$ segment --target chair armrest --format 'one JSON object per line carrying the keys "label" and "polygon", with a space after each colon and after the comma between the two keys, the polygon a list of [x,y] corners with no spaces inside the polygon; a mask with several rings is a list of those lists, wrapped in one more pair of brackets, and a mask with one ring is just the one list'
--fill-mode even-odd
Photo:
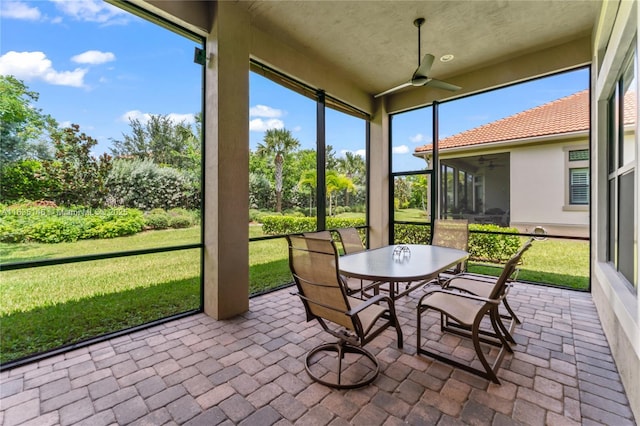
{"label": "chair armrest", "polygon": [[356,307],[346,312],[347,315],[352,316],[362,311],[372,305],[380,301],[386,301],[390,307],[394,305],[390,297],[383,295],[379,294],[367,299]]}

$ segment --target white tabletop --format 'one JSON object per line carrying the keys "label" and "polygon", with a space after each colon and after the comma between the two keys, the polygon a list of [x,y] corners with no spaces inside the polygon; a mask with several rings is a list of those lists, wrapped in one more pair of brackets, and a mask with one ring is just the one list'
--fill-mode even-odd
{"label": "white tabletop", "polygon": [[[343,256],[339,258],[339,268],[342,274],[347,276],[381,282],[399,282],[422,281],[434,278],[440,273],[457,264],[466,260],[470,254],[465,251],[437,246],[425,245],[392,245]],[[406,250],[402,253],[402,247],[408,247],[408,252]]]}

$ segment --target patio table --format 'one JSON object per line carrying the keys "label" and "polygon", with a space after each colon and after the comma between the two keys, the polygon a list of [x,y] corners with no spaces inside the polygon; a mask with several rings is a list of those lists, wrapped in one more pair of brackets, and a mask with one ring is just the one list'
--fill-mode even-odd
{"label": "patio table", "polygon": [[384,283],[389,283],[389,295],[393,300],[408,294],[426,282],[435,278],[442,272],[467,259],[470,254],[466,251],[438,246],[410,244],[412,245],[391,245],[342,256],[339,263],[340,273],[346,276],[372,281],[368,288],[377,288]]}

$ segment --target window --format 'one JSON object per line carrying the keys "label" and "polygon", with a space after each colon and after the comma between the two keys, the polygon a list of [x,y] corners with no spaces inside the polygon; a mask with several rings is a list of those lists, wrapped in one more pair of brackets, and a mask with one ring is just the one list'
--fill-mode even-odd
{"label": "window", "polygon": [[630,56],[608,102],[609,113],[608,150],[608,204],[608,246],[607,259],[616,269],[634,288],[638,288],[637,241],[635,231],[638,225],[636,176],[637,160],[636,156],[637,136],[636,132],[637,112],[636,104],[637,90],[637,55],[635,51]]}
{"label": "window", "polygon": [[569,170],[570,174],[570,186],[569,190],[570,194],[570,204],[575,205],[584,205],[588,204],[589,196],[589,168],[573,168]]}
{"label": "window", "polygon": [[576,149],[575,145],[565,149],[565,165],[566,175],[565,194],[565,205],[563,210],[568,211],[586,211],[589,207],[590,180],[589,161],[590,156],[588,148],[582,148]]}

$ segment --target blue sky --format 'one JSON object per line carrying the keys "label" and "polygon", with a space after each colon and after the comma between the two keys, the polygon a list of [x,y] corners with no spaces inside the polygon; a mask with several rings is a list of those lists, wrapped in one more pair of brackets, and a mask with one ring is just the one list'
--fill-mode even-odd
{"label": "blue sky", "polygon": [[[24,81],[30,89],[41,94],[35,105],[64,125],[75,123],[86,133],[99,141],[94,153],[108,152],[111,139],[121,139],[123,133],[129,133],[129,117],[143,121],[151,114],[169,115],[176,121],[193,122],[194,114],[201,109],[201,67],[193,62],[193,53],[197,43],[98,0],[6,1],[0,2],[0,74],[11,74]],[[516,113],[571,94],[588,87],[588,71],[581,70],[514,86],[440,105],[440,138],[445,137]],[[250,74],[250,146],[253,150],[268,128],[287,128],[300,141],[303,148],[314,148],[316,137],[314,102],[275,84],[256,74]],[[393,159],[396,171],[422,168],[423,163],[411,155],[415,147],[431,142],[430,112],[421,109],[396,116],[393,129],[394,152]],[[365,145],[364,121],[332,111],[327,111],[327,143],[332,145],[339,156],[345,151],[363,152]]]}

